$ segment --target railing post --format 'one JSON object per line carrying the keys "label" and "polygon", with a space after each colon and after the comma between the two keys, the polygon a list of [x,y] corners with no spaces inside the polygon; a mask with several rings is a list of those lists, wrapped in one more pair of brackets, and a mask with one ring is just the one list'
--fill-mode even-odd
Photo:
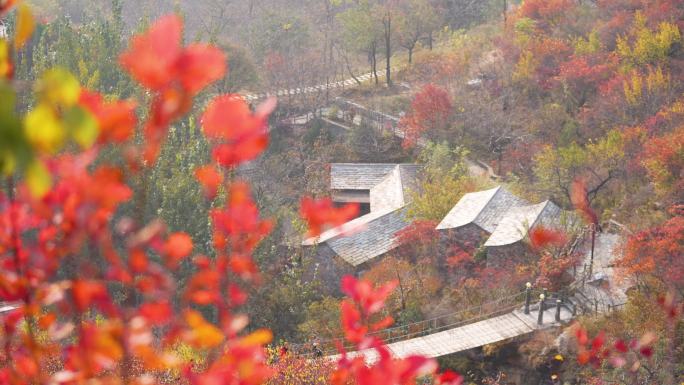
{"label": "railing post", "polygon": [[561,320],[560,316],[561,312],[561,308],[562,300],[560,299],[559,298],[556,302],[556,311],[555,318],[556,322],[560,322]]}
{"label": "railing post", "polygon": [[543,324],[544,304],[545,298],[545,294],[540,294],[539,299],[540,299],[539,304],[538,320],[537,321],[538,325],[542,325]]}
{"label": "railing post", "polygon": [[525,301],[524,314],[529,314],[530,312],[530,308],[529,310],[531,299],[531,290],[532,284],[529,282],[526,283],[525,296]]}

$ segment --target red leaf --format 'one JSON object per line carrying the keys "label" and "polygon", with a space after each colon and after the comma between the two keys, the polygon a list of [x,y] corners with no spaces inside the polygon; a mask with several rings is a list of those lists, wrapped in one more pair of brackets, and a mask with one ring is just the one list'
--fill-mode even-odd
{"label": "red leaf", "polygon": [[309,231],[307,235],[314,237],[320,235],[326,228],[339,226],[349,221],[358,215],[359,209],[359,204],[348,204],[339,208],[335,207],[331,199],[327,198],[316,200],[306,197],[301,200],[301,205],[300,214],[308,222]]}
{"label": "red leaf", "polygon": [[654,352],[652,347],[647,346],[640,349],[640,354],[647,358],[649,358],[653,355],[653,351]]}
{"label": "red leaf", "polygon": [[95,116],[98,121],[100,131],[98,140],[100,143],[117,142],[125,142],[131,137],[137,123],[137,118],[135,112],[136,104],[131,101],[123,101],[105,102],[101,95],[93,92],[83,91],[80,98],[80,104],[91,112]]}
{"label": "red leaf", "polygon": [[229,296],[231,303],[235,306],[239,306],[244,304],[248,298],[247,294],[236,284],[231,284],[229,287]]}
{"label": "red leaf", "polygon": [[139,311],[140,315],[148,319],[152,324],[159,325],[167,323],[172,319],[173,313],[171,306],[168,301],[159,301],[161,302],[150,303],[146,303],[142,305]]}
{"label": "red leaf", "polygon": [[180,261],[181,260],[186,257],[192,252],[193,246],[192,238],[187,234],[178,232],[171,235],[167,240],[164,246],[164,252],[169,259],[168,262],[171,267],[175,268]]}
{"label": "red leaf", "polygon": [[222,166],[231,167],[245,161],[254,159],[265,149],[268,143],[267,120],[269,114],[275,106],[274,100],[269,100],[253,114],[243,99],[237,95],[224,95],[216,98],[209,104],[202,118],[202,127],[207,138],[220,144],[214,148],[212,156]]}
{"label": "red leaf", "polygon": [[107,290],[103,284],[99,282],[82,280],[74,280],[72,287],[72,291],[76,307],[79,312],[84,312],[95,302],[99,302],[107,300],[108,298]]}
{"label": "red leaf", "polygon": [[121,65],[130,72],[133,77],[144,86],[153,90],[160,90],[164,88],[174,79],[178,60],[182,52],[181,43],[183,24],[179,16],[175,15],[168,15],[156,21],[146,33],[133,37],[128,51],[123,53],[120,58]]}
{"label": "red leaf", "polygon": [[353,301],[359,305],[366,315],[370,315],[376,313],[382,309],[385,300],[398,285],[398,281],[392,281],[374,289],[369,281],[363,280],[359,280],[349,275],[342,278],[342,291],[350,297]]}
{"label": "red leaf", "polygon": [[598,217],[596,213],[590,206],[587,193],[586,182],[581,179],[577,179],[572,183],[571,190],[571,201],[576,210],[578,210],[584,217],[586,221],[592,224],[598,224]]}
{"label": "red leaf", "polygon": [[580,327],[578,327],[575,333],[579,344],[582,345],[586,345],[588,342],[588,336],[587,332],[584,328]]}
{"label": "red leaf", "polygon": [[129,261],[129,265],[131,269],[134,273],[141,273],[147,270],[148,264],[148,260],[147,256],[145,252],[141,250],[134,250],[130,252]]}
{"label": "red leaf", "polygon": [[580,352],[579,352],[577,356],[577,360],[580,365],[585,365],[589,362],[591,358],[591,354],[588,351],[584,350]]}
{"label": "red leaf", "polygon": [[617,340],[614,345],[615,349],[620,352],[622,353],[626,353],[628,350],[627,344],[622,340]]}
{"label": "red leaf", "polygon": [[209,45],[199,44],[195,44],[187,47],[178,59],[178,70],[183,88],[191,94],[195,94],[210,84],[224,77],[226,72],[226,58],[223,52],[216,48]]}
{"label": "red leaf", "polygon": [[464,382],[464,377],[459,374],[449,370],[448,370],[438,376],[437,383],[439,385],[460,385]]}
{"label": "red leaf", "polygon": [[535,226],[529,233],[530,242],[533,248],[538,249],[549,247],[562,247],[567,243],[568,239],[566,235],[561,231],[541,226]]}
{"label": "red leaf", "polygon": [[212,165],[206,165],[201,167],[200,167],[195,170],[195,175],[197,179],[203,187],[205,193],[208,199],[212,199],[216,196],[219,186],[222,182],[223,178],[220,172]]}
{"label": "red leaf", "polygon": [[605,341],[605,333],[606,332],[602,331],[592,340],[591,347],[592,351],[597,352],[603,345]]}

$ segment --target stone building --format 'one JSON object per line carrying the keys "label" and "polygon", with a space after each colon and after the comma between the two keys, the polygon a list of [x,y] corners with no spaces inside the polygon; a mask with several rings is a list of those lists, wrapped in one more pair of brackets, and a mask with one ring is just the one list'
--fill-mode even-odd
{"label": "stone building", "polygon": [[538,226],[542,226],[556,229],[562,226],[561,215],[562,217],[562,210],[552,202],[548,200],[535,205],[520,206],[510,208],[501,219],[495,230],[484,244],[487,254],[487,259],[488,265],[500,265],[507,261],[514,259],[523,259],[528,256],[529,250],[526,241],[531,230]]}
{"label": "stone building", "polygon": [[306,279],[318,279],[328,288],[338,288],[340,279],[344,274],[357,274],[368,269],[370,264],[400,245],[395,235],[410,224],[406,217],[406,211],[410,201],[410,191],[416,188],[416,183],[419,166],[408,164],[332,164],[331,169],[331,187],[334,202],[345,203],[354,202],[367,204],[367,213],[340,226],[326,231],[317,237],[304,240],[302,245],[310,250],[313,261],[307,275]]}
{"label": "stone building", "polygon": [[480,244],[492,234],[509,209],[528,204],[525,200],[519,198],[502,187],[500,186],[492,189],[465,194],[443,219],[436,228],[440,233],[440,238],[447,246],[454,243],[461,244],[469,243],[476,246]]}
{"label": "stone building", "polygon": [[564,225],[562,218],[564,214],[560,208],[551,201],[546,201],[532,206],[525,200],[514,195],[499,185],[492,189],[465,194],[440,223],[436,228],[440,233],[440,239],[444,250],[448,253],[449,248],[455,245],[479,248],[483,247],[486,254],[488,265],[500,265],[514,258],[521,260],[529,256],[529,249],[525,241],[530,230],[537,226],[557,228]]}

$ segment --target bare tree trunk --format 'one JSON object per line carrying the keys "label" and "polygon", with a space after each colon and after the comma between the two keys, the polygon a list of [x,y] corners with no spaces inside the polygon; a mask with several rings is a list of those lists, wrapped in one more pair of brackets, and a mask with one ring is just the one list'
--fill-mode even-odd
{"label": "bare tree trunk", "polygon": [[377,46],[376,42],[373,42],[371,48],[371,52],[370,56],[371,62],[371,68],[373,75],[375,79],[375,84],[378,85],[379,81],[377,73]]}
{"label": "bare tree trunk", "polygon": [[507,0],[503,0],[503,15],[504,25],[508,24],[507,23],[507,13],[508,7]]}
{"label": "bare tree trunk", "polygon": [[385,36],[385,40],[386,62],[386,82],[388,87],[392,86],[391,75],[391,28],[392,18],[391,13],[388,9],[384,18]]}
{"label": "bare tree trunk", "polygon": [[[359,86],[362,84],[361,82],[356,76],[353,72],[350,65],[348,58],[346,54],[342,55],[342,56],[345,62],[345,66],[348,72],[353,79]],[[339,54],[339,49],[338,51],[338,56]]]}

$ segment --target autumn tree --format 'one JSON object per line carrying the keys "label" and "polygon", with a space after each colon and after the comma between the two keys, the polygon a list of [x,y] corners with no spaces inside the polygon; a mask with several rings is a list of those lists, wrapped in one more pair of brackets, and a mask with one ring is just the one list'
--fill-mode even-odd
{"label": "autumn tree", "polygon": [[441,20],[439,16],[438,11],[432,3],[428,0],[405,0],[399,5],[401,12],[397,17],[398,31],[399,36],[398,38],[400,46],[407,50],[408,54],[408,63],[412,65],[413,57],[413,53],[420,40],[432,35],[434,31],[438,29]]}
{"label": "autumn tree", "polygon": [[680,206],[674,206],[669,209],[670,218],[658,225],[640,232],[630,237],[625,246],[624,256],[619,260],[618,265],[623,268],[625,275],[634,277],[640,281],[646,282],[650,279],[655,279],[660,287],[676,289],[680,296],[684,296],[684,267],[681,256],[684,251],[684,209]]}
{"label": "autumn tree", "polygon": [[589,143],[585,146],[574,143],[566,147],[554,148],[548,144],[535,158],[535,174],[539,180],[539,186],[545,193],[549,193],[560,202],[570,203],[571,195],[571,183],[578,178],[587,178],[589,199],[593,201],[601,191],[606,189],[609,183],[617,178],[622,173],[624,161],[623,139],[619,131],[611,131],[603,138],[595,142]]}
{"label": "autumn tree", "polygon": [[400,128],[404,130],[404,140],[403,145],[406,147],[414,147],[425,133],[426,138],[443,140],[453,120],[453,103],[449,94],[446,90],[432,84],[427,84],[414,96],[410,110],[402,119],[399,124]]}
{"label": "autumn tree", "polygon": [[356,5],[337,15],[342,27],[342,39],[343,43],[348,50],[359,52],[367,55],[368,61],[370,65],[370,70],[374,77],[376,85],[379,84],[377,72],[377,58],[383,35],[382,25],[378,24],[374,16],[372,4],[367,0],[362,0]]}
{"label": "autumn tree", "polygon": [[[264,346],[273,339],[269,329],[246,330],[250,319],[242,311],[250,290],[261,278],[252,256],[273,225],[262,218],[247,183],[234,178],[237,167],[258,157],[268,145],[267,121],[276,104],[271,98],[252,111],[241,96],[228,94],[213,97],[202,113],[201,130],[208,146],[205,164],[198,164],[194,174],[208,202],[216,200],[207,214],[211,225],[211,256],[198,252],[192,238],[183,231],[170,231],[162,221],[118,214],[122,206],[130,202],[145,203],[147,196],[129,186],[131,178],[154,168],[169,141],[170,128],[191,111],[193,101],[202,90],[225,76],[225,56],[219,49],[203,43],[183,44],[183,23],[177,15],[166,16],[132,39],[129,47],[119,57],[120,65],[147,92],[149,113],[138,123],[135,102],[106,97],[81,87],[76,77],[63,68],[49,69],[35,82],[35,103],[26,114],[17,109],[12,57],[5,52],[23,49],[35,25],[29,8],[21,3],[17,15],[17,33],[12,42],[0,38],[0,118],[4,140],[0,142],[0,166],[6,191],[0,195],[0,299],[14,305],[3,315],[3,354],[0,358],[0,381],[13,385],[71,382],[112,383],[156,383],[167,380],[192,384],[261,384],[273,377],[275,369]],[[375,349],[381,358],[377,364],[367,365],[362,357],[350,357],[343,348],[332,372],[320,372],[341,383],[367,383],[412,384],[421,376],[433,376],[437,369],[436,361],[419,355],[394,360],[382,341],[368,332],[391,325],[391,318],[376,319],[396,285],[392,282],[378,286],[346,276],[341,285],[348,298],[341,305],[342,328],[349,347]],[[332,207],[330,201],[304,200],[302,215],[314,231],[349,220],[350,209]],[[111,145],[125,149],[118,163],[98,158],[101,149]],[[459,385],[462,377],[448,373],[434,377],[436,385]],[[178,286],[181,265],[193,266],[185,285]],[[0,4],[0,16],[8,12],[15,3]]]}
{"label": "autumn tree", "polygon": [[424,166],[421,174],[420,183],[416,190],[411,192],[411,205],[408,210],[409,218],[434,221],[440,222],[449,211],[465,193],[476,190],[486,185],[484,181],[474,179],[469,176],[465,158],[467,153],[463,148],[452,148],[446,143],[436,144],[429,142],[419,155],[419,160]]}
{"label": "autumn tree", "polygon": [[376,264],[368,271],[364,273],[363,278],[372,282],[384,282],[390,280],[397,282],[397,288],[387,300],[388,304],[388,310],[393,314],[398,314],[397,318],[401,323],[418,321],[424,319],[425,310],[429,310],[431,304],[443,285],[438,273],[436,264],[419,262],[413,263],[405,259],[400,259],[389,256],[384,258]]}

